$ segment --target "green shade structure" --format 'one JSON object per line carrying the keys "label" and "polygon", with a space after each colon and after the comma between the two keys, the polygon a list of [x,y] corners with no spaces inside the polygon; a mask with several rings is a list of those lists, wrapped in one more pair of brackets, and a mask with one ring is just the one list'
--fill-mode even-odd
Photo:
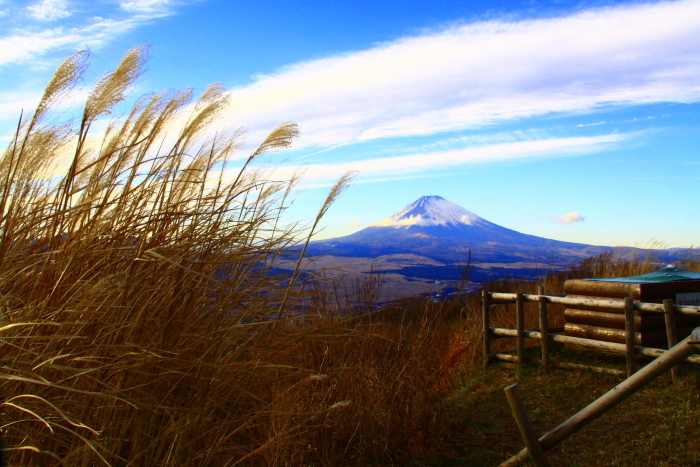
{"label": "green shade structure", "polygon": [[700,273],[698,272],[683,270],[672,265],[668,265],[657,271],[632,277],[614,278],[588,279],[589,280],[615,282],[665,282],[685,280],[700,280]]}

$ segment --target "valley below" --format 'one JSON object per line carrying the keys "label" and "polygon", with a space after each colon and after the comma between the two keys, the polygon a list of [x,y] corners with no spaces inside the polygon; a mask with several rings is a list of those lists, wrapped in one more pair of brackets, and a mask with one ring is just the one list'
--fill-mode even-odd
{"label": "valley below", "polygon": [[[461,290],[466,292],[475,290],[482,283],[490,279],[507,276],[518,278],[531,279],[550,272],[564,270],[566,266],[556,266],[533,262],[509,262],[496,263],[480,262],[476,263],[440,261],[430,257],[407,253],[401,253],[367,257],[358,257],[326,255],[305,259],[302,263],[302,270],[308,274],[321,274],[325,280],[332,281],[347,289],[369,280],[369,275],[378,275],[381,285],[378,289],[378,301],[384,302],[421,295],[427,295],[437,298],[447,296]],[[276,265],[280,269],[290,271],[294,269],[295,261]]]}

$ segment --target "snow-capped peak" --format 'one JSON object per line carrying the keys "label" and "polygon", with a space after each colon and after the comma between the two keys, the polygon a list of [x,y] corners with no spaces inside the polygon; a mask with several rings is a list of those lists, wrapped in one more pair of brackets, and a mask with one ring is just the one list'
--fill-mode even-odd
{"label": "snow-capped peak", "polygon": [[474,225],[483,220],[478,216],[463,208],[438,196],[423,196],[391,216],[373,224],[370,226],[391,227],[428,226],[439,226]]}

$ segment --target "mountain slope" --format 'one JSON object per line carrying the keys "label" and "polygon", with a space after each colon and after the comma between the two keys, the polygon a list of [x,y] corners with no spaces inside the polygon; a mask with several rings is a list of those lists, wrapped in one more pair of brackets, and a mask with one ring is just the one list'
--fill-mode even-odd
{"label": "mountain slope", "polygon": [[611,248],[553,240],[521,233],[492,223],[461,207],[438,196],[424,196],[394,214],[351,235],[311,243],[309,251],[313,254],[334,254],[342,256],[375,256],[400,253],[414,253],[440,260],[453,261],[463,261],[470,250],[475,262],[513,263],[526,261],[565,266],[580,259],[606,251]]}

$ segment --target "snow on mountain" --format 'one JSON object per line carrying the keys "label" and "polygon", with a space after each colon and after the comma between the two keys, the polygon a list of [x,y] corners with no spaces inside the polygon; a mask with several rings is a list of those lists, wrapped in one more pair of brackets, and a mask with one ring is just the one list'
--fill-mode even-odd
{"label": "snow on mountain", "polygon": [[376,227],[443,226],[473,225],[477,225],[486,221],[469,211],[439,196],[423,196],[404,208],[390,216],[378,222],[369,225]]}

